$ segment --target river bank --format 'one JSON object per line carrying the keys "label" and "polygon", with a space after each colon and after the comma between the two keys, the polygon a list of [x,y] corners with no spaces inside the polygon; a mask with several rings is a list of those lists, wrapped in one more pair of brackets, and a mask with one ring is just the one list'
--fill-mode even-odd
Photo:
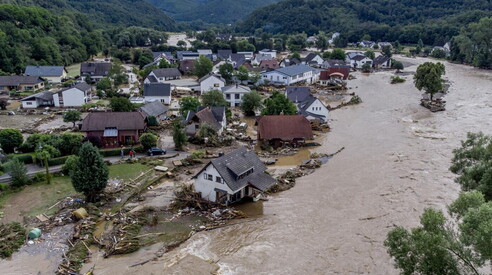
{"label": "river bank", "polygon": [[[492,72],[480,70],[466,66],[446,63],[446,78],[452,82],[450,92],[447,96],[447,111],[439,113],[432,113],[419,105],[420,93],[414,87],[410,75],[404,84],[390,85],[391,72],[379,72],[370,75],[356,74],[357,78],[348,84],[355,93],[361,96],[363,104],[346,107],[331,113],[333,131],[327,134],[322,146],[313,150],[317,152],[331,152],[342,146],[346,149],[311,175],[298,179],[296,187],[271,197],[269,201],[263,203],[264,215],[241,224],[195,235],[183,244],[158,260],[136,268],[116,267],[119,272],[125,274],[160,272],[187,272],[191,274],[203,274],[215,269],[220,274],[249,274],[253,273],[284,274],[300,273],[309,274],[355,274],[398,274],[383,244],[387,232],[396,225],[416,226],[423,209],[428,206],[442,209],[458,195],[459,187],[454,181],[454,176],[448,171],[453,149],[457,147],[468,131],[483,131],[488,134],[492,134],[492,125],[489,118],[492,114]],[[415,71],[418,64],[430,60],[422,58],[416,59],[397,57],[403,61],[415,64],[404,71]],[[111,269],[101,269],[101,274],[109,274]]]}

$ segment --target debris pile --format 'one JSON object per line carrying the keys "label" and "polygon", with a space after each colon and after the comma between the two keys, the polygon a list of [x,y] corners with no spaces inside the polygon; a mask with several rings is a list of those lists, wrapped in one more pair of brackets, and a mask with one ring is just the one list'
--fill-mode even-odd
{"label": "debris pile", "polygon": [[11,257],[12,253],[16,251],[24,244],[26,237],[26,230],[20,223],[14,222],[7,224],[0,224],[0,257],[4,258]]}

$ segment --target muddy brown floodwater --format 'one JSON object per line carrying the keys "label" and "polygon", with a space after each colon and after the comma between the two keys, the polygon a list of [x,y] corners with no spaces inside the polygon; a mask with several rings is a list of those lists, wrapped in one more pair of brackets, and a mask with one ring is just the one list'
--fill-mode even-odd
{"label": "muddy brown floodwater", "polygon": [[[409,75],[406,83],[394,85],[389,84],[391,72],[380,72],[367,76],[356,73],[357,79],[349,82],[349,86],[362,97],[363,103],[331,112],[332,132],[327,134],[322,146],[312,150],[316,152],[331,153],[345,146],[343,151],[311,175],[299,179],[295,187],[272,197],[262,205],[264,215],[251,219],[239,224],[212,231],[198,233],[180,246],[156,261],[137,267],[114,265],[112,270],[101,266],[101,274],[173,274],[208,274],[217,270],[219,274],[398,274],[383,244],[386,235],[395,225],[416,226],[424,208],[429,207],[444,209],[458,195],[459,187],[454,181],[454,176],[448,171],[453,148],[457,148],[468,131],[481,131],[492,135],[492,72],[446,63],[447,77],[452,83],[450,93],[446,98],[448,103],[446,112],[432,113],[419,106],[420,94],[414,87]],[[406,71],[415,71],[417,65],[428,60],[398,58],[416,65],[407,67]],[[139,258],[134,257],[126,263],[138,262]]]}

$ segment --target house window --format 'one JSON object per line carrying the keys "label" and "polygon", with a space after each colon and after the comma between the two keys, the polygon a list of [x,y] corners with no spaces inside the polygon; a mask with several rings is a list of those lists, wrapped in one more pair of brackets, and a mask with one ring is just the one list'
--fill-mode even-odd
{"label": "house window", "polygon": [[226,94],[226,99],[230,100],[228,99],[230,99],[230,94]]}
{"label": "house window", "polygon": [[26,102],[26,105],[32,105],[32,102]]}
{"label": "house window", "polygon": [[209,181],[213,181],[213,175],[208,174],[207,176],[209,177],[207,178]]}
{"label": "house window", "polygon": [[218,183],[222,183],[222,178],[218,176],[216,176],[216,182]]}
{"label": "house window", "polygon": [[215,87],[219,87],[221,85],[219,83],[215,83],[214,86]]}
{"label": "house window", "polygon": [[161,101],[160,99],[161,103],[165,103],[166,102],[165,99],[161,99]]}
{"label": "house window", "polygon": [[240,94],[235,94],[235,99],[240,99]]}
{"label": "house window", "polygon": [[208,180],[206,179],[208,179],[208,174],[206,173],[204,173],[204,179]]}

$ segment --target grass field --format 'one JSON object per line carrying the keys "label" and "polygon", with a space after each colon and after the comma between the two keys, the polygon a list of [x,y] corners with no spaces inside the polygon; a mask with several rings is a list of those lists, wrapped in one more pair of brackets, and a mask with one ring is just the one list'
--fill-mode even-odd
{"label": "grass field", "polygon": [[76,63],[78,64],[69,65],[71,66],[66,67],[67,72],[67,76],[70,77],[74,77],[79,75],[80,73],[80,63]]}

